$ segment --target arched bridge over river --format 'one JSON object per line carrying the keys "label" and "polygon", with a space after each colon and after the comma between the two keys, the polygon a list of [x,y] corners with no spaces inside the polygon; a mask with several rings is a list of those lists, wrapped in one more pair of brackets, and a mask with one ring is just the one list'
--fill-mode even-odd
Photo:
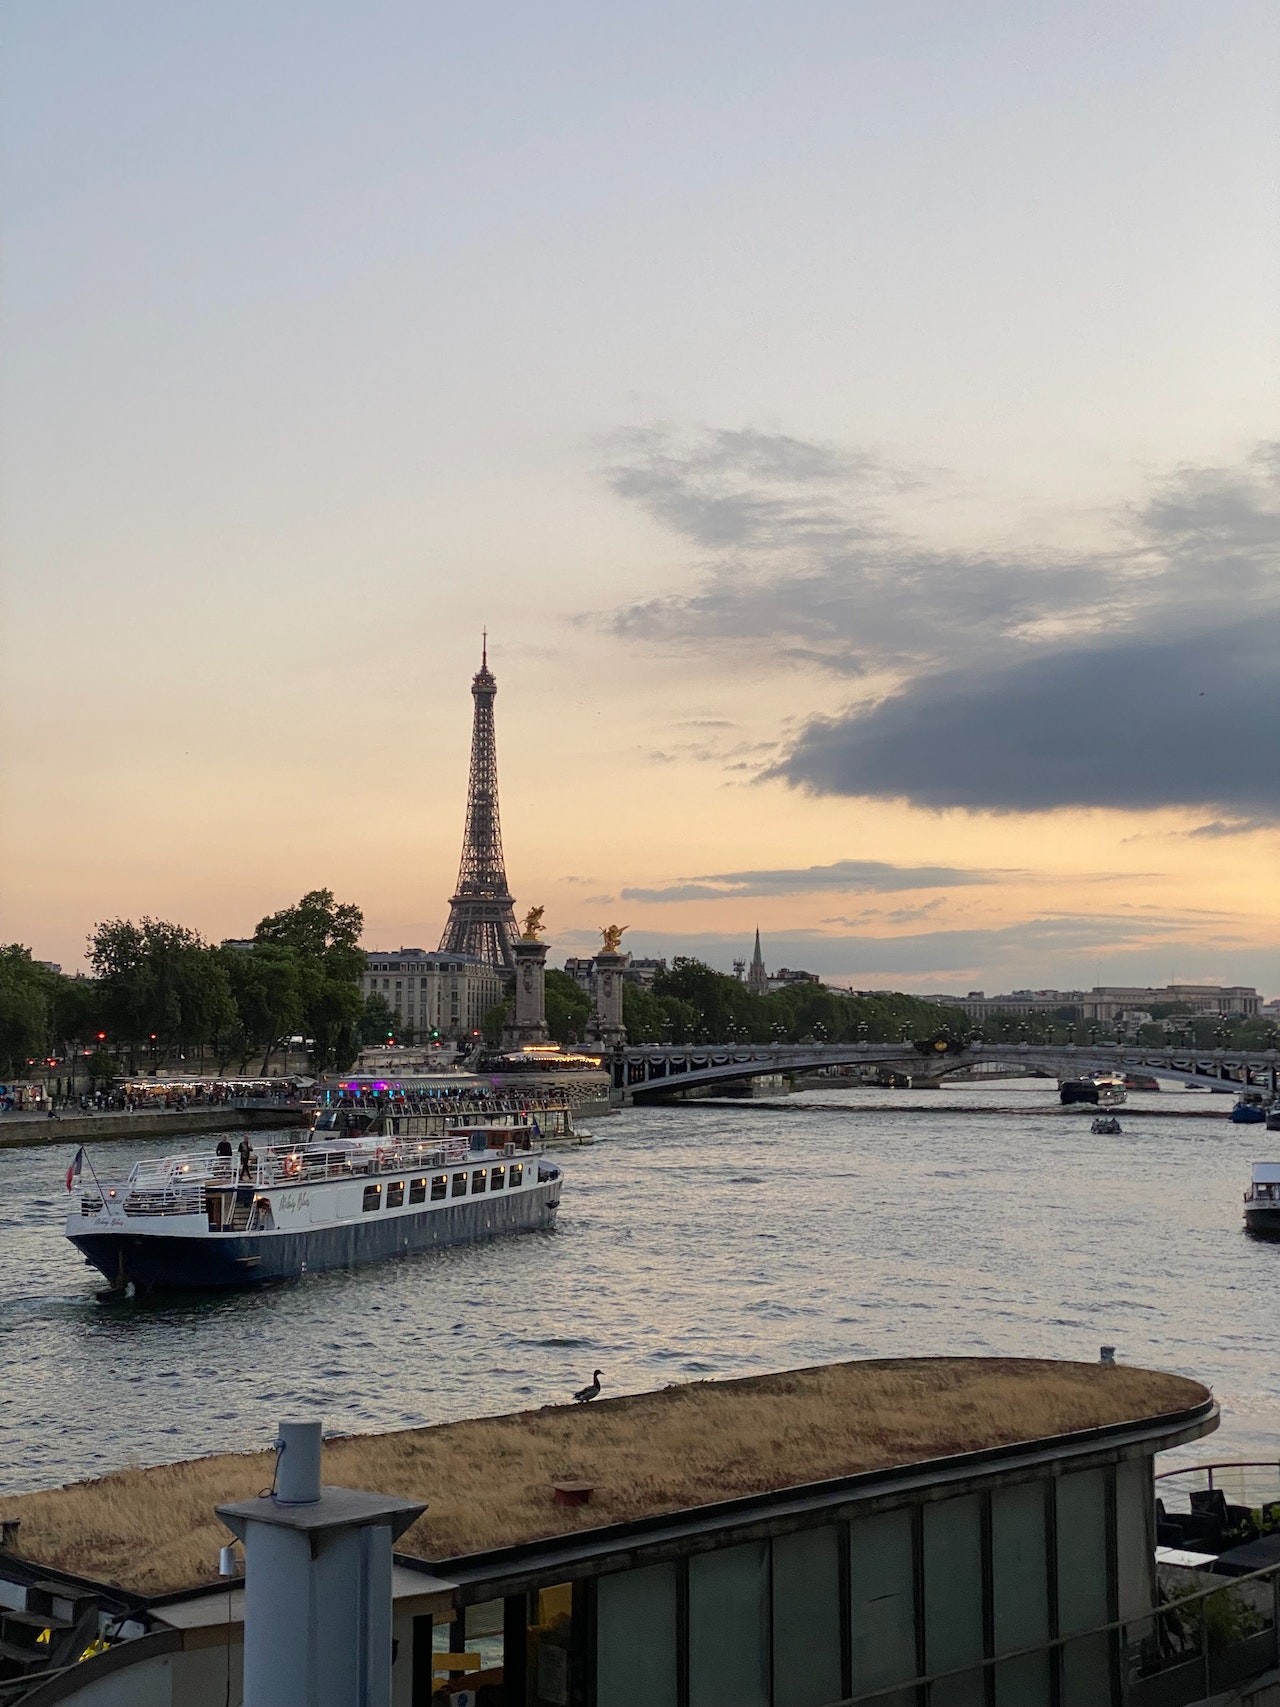
{"label": "arched bridge over river", "polygon": [[936,1084],[950,1074],[988,1063],[1007,1067],[1011,1075],[1039,1071],[1064,1079],[1097,1071],[1144,1074],[1208,1086],[1230,1083],[1235,1089],[1247,1084],[1276,1093],[1280,1055],[1275,1049],[1260,1051],[1167,1049],[1124,1045],[1048,1045],[977,1042],[921,1051],[914,1043],[857,1043],[623,1045],[607,1058],[615,1095],[634,1102],[657,1101],[693,1089],[766,1076],[805,1074],[837,1067],[874,1068],[911,1077],[915,1083]]}

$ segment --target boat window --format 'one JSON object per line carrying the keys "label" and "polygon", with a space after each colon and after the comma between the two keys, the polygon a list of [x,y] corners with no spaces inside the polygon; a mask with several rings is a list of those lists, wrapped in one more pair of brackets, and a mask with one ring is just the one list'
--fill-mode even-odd
{"label": "boat window", "polygon": [[505,1189],[505,1167],[499,1166],[492,1169],[490,1183],[490,1191]]}
{"label": "boat window", "polygon": [[452,1175],[452,1196],[457,1197],[467,1195],[467,1174],[464,1172]]}
{"label": "boat window", "polygon": [[381,1195],[382,1189],[381,1184],[369,1184],[364,1187],[362,1208],[364,1212],[375,1211],[381,1207]]}
{"label": "boat window", "polygon": [[409,1200],[411,1205],[426,1201],[427,1181],[425,1177],[410,1181]]}
{"label": "boat window", "polygon": [[387,1188],[386,1205],[388,1209],[399,1208],[403,1206],[405,1193],[405,1181],[399,1180],[388,1184]]}
{"label": "boat window", "polygon": [[521,1185],[523,1173],[523,1164],[512,1164],[510,1171],[510,1181],[512,1188]]}
{"label": "boat window", "polygon": [[431,1186],[431,1201],[438,1201],[445,1198],[447,1187],[447,1175],[438,1175],[432,1177]]}
{"label": "boat window", "polygon": [[482,1168],[474,1171],[472,1178],[472,1194],[478,1194],[483,1193],[486,1189],[486,1170]]}

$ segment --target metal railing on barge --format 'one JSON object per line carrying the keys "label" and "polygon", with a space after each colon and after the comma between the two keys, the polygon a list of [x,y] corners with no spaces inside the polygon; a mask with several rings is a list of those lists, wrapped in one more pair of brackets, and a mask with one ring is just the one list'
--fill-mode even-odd
{"label": "metal railing on barge", "polygon": [[[327,1144],[322,1148],[276,1146],[252,1153],[248,1166],[217,1152],[186,1154],[136,1162],[125,1184],[106,1187],[106,1199],[118,1205],[128,1217],[206,1214],[209,1194],[287,1186],[301,1187],[401,1172],[446,1168],[460,1164],[472,1154],[469,1130],[454,1136],[425,1143],[362,1140],[355,1148]],[[532,1130],[512,1126],[510,1140],[498,1147],[497,1153],[511,1155],[532,1153]],[[97,1216],[105,1202],[97,1188],[82,1192],[81,1217]]]}

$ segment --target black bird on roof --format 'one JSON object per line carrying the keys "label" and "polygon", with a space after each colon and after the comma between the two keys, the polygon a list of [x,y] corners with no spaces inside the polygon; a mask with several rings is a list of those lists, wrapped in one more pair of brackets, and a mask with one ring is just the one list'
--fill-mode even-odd
{"label": "black bird on roof", "polygon": [[573,1394],[574,1401],[580,1403],[588,1402],[595,1399],[601,1391],[601,1371],[597,1369],[593,1373],[593,1379],[591,1383]]}

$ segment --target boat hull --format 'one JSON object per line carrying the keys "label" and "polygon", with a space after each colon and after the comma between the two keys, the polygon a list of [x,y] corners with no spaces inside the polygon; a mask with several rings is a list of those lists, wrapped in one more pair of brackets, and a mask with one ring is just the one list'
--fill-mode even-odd
{"label": "boat hull", "polygon": [[1245,1206],[1244,1217],[1246,1231],[1256,1237],[1270,1239],[1280,1240],[1280,1203],[1263,1205],[1251,1204]]}
{"label": "boat hull", "polygon": [[357,1221],[271,1232],[215,1235],[135,1233],[128,1229],[71,1233],[71,1241],[114,1286],[133,1285],[137,1291],[254,1286],[295,1278],[305,1273],[353,1267],[428,1250],[553,1227],[563,1180],[558,1176],[526,1190],[445,1204],[415,1214],[366,1216]]}

